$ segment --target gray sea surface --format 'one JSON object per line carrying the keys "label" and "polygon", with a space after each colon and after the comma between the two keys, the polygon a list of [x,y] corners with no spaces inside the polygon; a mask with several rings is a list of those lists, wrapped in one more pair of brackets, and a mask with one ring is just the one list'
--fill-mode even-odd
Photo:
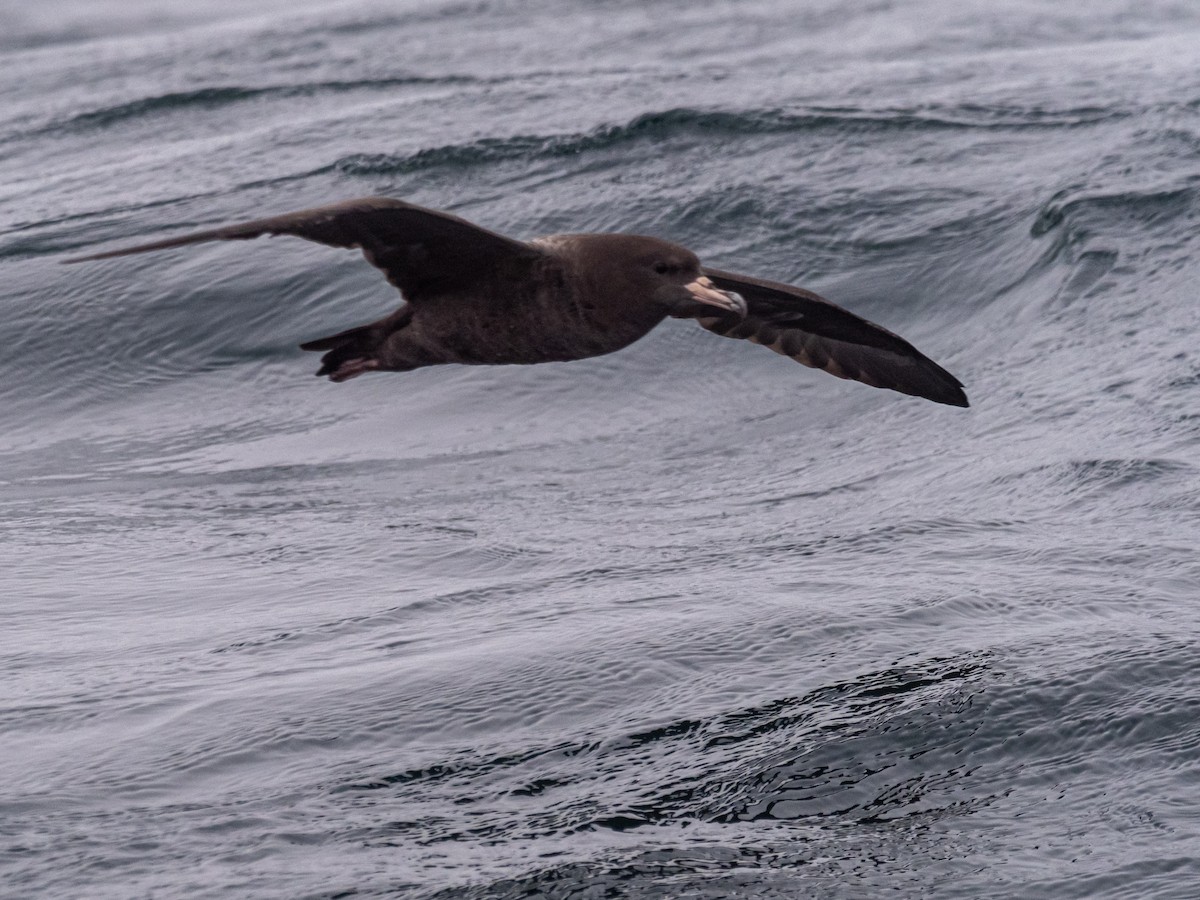
{"label": "gray sea surface", "polygon": [[[1159,0],[613,2],[460,0],[4,2],[0,19],[0,894],[22,898],[665,897],[1197,898],[1200,886],[1200,4]],[[440,367],[331,385],[296,344],[385,314],[400,298],[360,256],[291,239],[208,245],[64,268],[65,256],[374,193],[445,209],[512,236],[619,229],[675,239],[715,266],[802,284],[908,338],[965,381],[973,408],[960,410],[849,383],[676,320],[618,355],[535,367]]]}

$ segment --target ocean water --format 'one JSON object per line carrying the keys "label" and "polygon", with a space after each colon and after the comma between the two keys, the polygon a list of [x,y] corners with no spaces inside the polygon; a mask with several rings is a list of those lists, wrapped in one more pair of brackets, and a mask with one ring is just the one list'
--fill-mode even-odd
{"label": "ocean water", "polygon": [[[0,3],[0,394],[0,894],[15,897],[662,897],[1194,898],[1200,881],[1200,6],[1178,2],[625,2],[283,2],[61,0],[53,4]],[[64,268],[64,256],[372,193],[444,208],[513,236],[620,229],[680,240],[713,265],[802,284],[902,334],[965,381],[973,408],[964,411],[848,383],[675,320],[620,354],[564,365],[430,369],[329,384],[297,343],[382,315],[399,298],[359,256],[291,239],[212,245]]]}

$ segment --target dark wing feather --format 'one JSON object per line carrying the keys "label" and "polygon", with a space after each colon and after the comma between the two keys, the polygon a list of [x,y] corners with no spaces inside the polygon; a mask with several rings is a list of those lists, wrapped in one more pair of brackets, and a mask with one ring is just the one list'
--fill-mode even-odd
{"label": "dark wing feather", "polygon": [[740,293],[747,300],[748,314],[743,320],[733,315],[698,320],[703,327],[718,334],[762,344],[805,365],[845,378],[964,408],[970,405],[959,381],[901,337],[843,309],[813,293],[800,288],[705,267],[705,273],[718,287]]}
{"label": "dark wing feather", "polygon": [[173,248],[207,241],[252,239],[264,235],[292,235],[335,247],[360,248],[368,261],[384,272],[388,280],[411,301],[475,283],[509,261],[538,258],[542,252],[533,247],[482,228],[456,216],[385,197],[368,197],[190,234],[149,243],[66,260],[72,263]]}

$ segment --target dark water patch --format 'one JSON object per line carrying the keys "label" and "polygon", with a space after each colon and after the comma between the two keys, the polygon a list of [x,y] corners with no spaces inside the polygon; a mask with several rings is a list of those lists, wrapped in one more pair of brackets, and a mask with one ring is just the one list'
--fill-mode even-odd
{"label": "dark water patch", "polygon": [[[937,660],[884,670],[793,697],[709,717],[684,719],[610,738],[567,743],[485,756],[470,751],[446,763],[356,780],[332,790],[372,796],[372,803],[387,805],[379,791],[398,801],[412,790],[473,798],[478,809],[466,818],[453,816],[441,821],[410,819],[403,824],[427,845],[461,840],[466,829],[476,839],[509,841],[598,830],[619,831],[692,822],[743,823],[758,820],[821,819],[829,815],[850,816],[853,821],[874,822],[916,802],[908,793],[898,799],[885,789],[878,797],[879,772],[899,763],[873,765],[871,756],[889,757],[894,743],[896,761],[918,759],[925,751],[908,738],[922,733],[928,724],[930,702],[948,717],[947,697],[957,696],[986,670],[979,661]],[[834,784],[842,799],[831,808],[825,800],[804,804],[805,792],[821,794]],[[853,801],[848,785],[873,777],[875,786]],[[538,798],[537,805],[504,803],[499,797]],[[944,729],[934,729],[931,740],[944,741]],[[814,747],[825,747],[825,756],[814,762]],[[952,769],[943,776],[952,782],[960,774]],[[376,838],[401,826],[392,822]],[[801,775],[796,769],[811,766],[811,775]],[[866,754],[856,769],[858,753]]]}
{"label": "dark water patch", "polygon": [[[920,799],[922,793],[962,790],[959,781],[970,774],[950,765],[943,785],[932,777],[888,790],[886,771],[896,765],[913,772],[931,767],[908,743],[892,757],[886,748],[907,736],[904,720],[916,713],[912,734],[929,727],[920,711],[931,703],[943,709],[955,682],[971,683],[970,669],[951,663],[903,666],[815,692],[713,717],[679,721],[595,743],[553,747],[551,756],[521,753],[479,760],[500,765],[448,772],[439,767],[398,773],[386,786],[374,781],[355,785],[357,810],[413,804],[416,811],[437,796],[435,808],[450,811],[461,796],[457,813],[407,817],[353,833],[352,838],[376,846],[418,846],[440,854],[465,843],[516,850],[535,840],[547,850],[527,866],[528,874],[437,891],[430,896],[575,896],[577,890],[598,890],[602,896],[725,896],[734,884],[718,876],[731,872],[757,896],[771,896],[770,887],[781,879],[794,889],[791,874],[813,877],[829,865],[839,870],[862,851],[899,841],[887,856],[905,868],[896,852],[946,816],[965,816],[987,800],[955,796],[947,807]],[[848,792],[847,779],[875,780],[878,804],[871,806],[869,790],[850,810],[788,810],[782,795],[764,816],[744,814],[768,790],[801,792],[798,782],[782,786],[776,774],[790,759],[821,742],[840,763],[829,769],[813,769],[814,784],[830,784]],[[552,851],[578,834],[598,849],[582,861],[577,853]],[[924,806],[899,818],[881,812],[919,803]],[[618,850],[608,844],[634,836],[640,843]],[[710,741],[735,729],[742,733],[734,742]],[[948,736],[935,730],[928,740],[944,745]],[[576,859],[558,864],[544,862],[564,854]],[[857,738],[858,728],[876,736],[873,741]],[[863,768],[855,770],[851,761],[862,754]]]}
{"label": "dark water patch", "polygon": [[[923,766],[912,767],[910,762],[936,750],[943,756],[957,756],[956,746],[967,746],[979,724],[969,712],[974,684],[987,673],[982,661],[934,660],[870,674],[849,683],[833,685],[805,698],[791,710],[771,710],[742,723],[741,733],[728,732],[717,745],[732,751],[731,772],[696,793],[704,798],[703,818],[726,823],[758,820],[847,818],[861,824],[917,814],[963,811],[964,800],[955,785],[971,773],[967,762],[940,768],[927,760]],[[765,736],[773,738],[765,747],[759,739]],[[796,721],[795,712],[802,710],[802,720]]]}

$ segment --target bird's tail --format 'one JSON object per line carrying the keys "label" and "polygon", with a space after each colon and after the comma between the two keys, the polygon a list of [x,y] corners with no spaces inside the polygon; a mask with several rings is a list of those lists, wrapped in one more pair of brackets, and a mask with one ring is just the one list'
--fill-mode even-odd
{"label": "bird's tail", "polygon": [[321,366],[316,375],[327,376],[334,382],[344,381],[369,371],[384,368],[377,356],[381,346],[392,333],[406,325],[411,318],[411,311],[403,306],[397,313],[372,323],[343,331],[336,334],[303,343],[300,348],[307,351],[327,351],[321,359]]}
{"label": "bird's tail", "polygon": [[377,323],[354,328],[329,336],[306,342],[300,345],[303,351],[327,351],[321,359],[321,367],[316,373],[319,377],[328,375],[333,382],[345,381],[373,368],[378,368],[378,362],[374,359],[375,353],[384,336]]}

